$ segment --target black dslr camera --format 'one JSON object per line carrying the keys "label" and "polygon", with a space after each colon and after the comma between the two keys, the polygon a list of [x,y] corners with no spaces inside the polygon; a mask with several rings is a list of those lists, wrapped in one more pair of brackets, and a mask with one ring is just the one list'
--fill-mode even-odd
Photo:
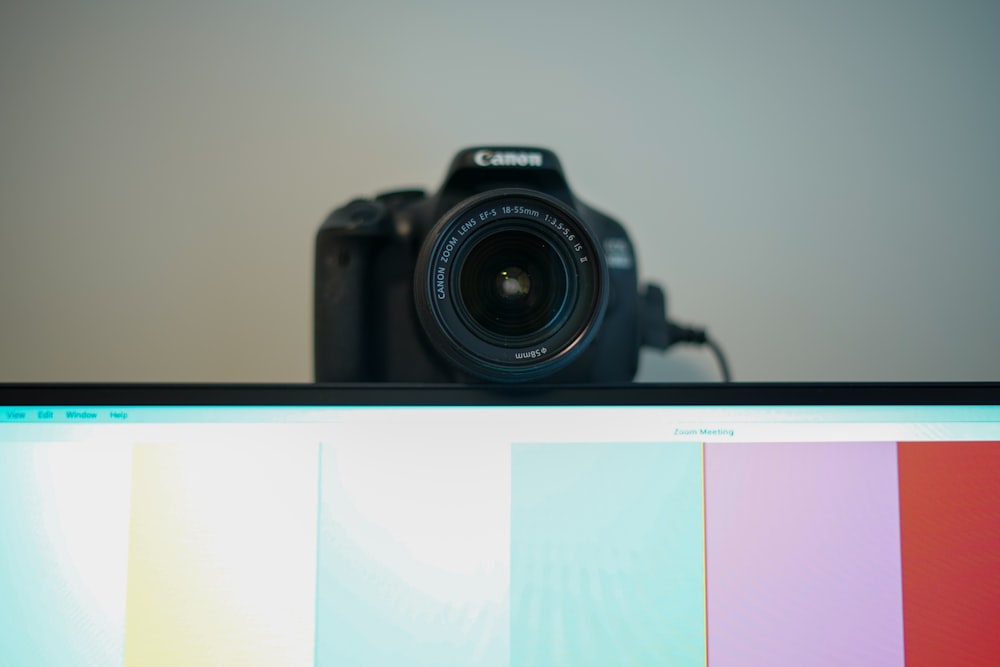
{"label": "black dslr camera", "polygon": [[571,192],[556,155],[545,149],[518,147],[479,147],[458,152],[439,191],[432,195],[416,190],[389,191],[368,199],[357,199],[332,212],[322,225],[316,239],[315,288],[315,377],[319,382],[511,382],[541,380],[560,383],[628,382],[636,375],[640,345],[669,345],[663,291],[652,285],[639,294],[633,247],[623,226],[580,201]]}

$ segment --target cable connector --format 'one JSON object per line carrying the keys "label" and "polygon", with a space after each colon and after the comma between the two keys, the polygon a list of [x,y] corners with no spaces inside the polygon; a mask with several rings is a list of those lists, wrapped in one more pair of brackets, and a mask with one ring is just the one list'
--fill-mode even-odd
{"label": "cable connector", "polygon": [[705,344],[708,340],[706,330],[684,326],[668,321],[667,324],[670,344],[681,342],[697,344]]}
{"label": "cable connector", "polygon": [[676,343],[686,343],[709,346],[716,357],[724,383],[730,381],[730,371],[724,354],[721,349],[707,334],[705,329],[681,325],[668,319],[666,311],[666,295],[660,287],[651,284],[646,286],[641,296],[641,344],[664,351]]}

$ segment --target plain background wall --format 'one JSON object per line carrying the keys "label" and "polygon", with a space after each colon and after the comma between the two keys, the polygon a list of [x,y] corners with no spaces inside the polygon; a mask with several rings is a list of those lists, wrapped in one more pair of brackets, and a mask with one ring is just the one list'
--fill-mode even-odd
{"label": "plain background wall", "polygon": [[[0,6],[0,381],[310,381],[313,235],[328,211],[351,197],[397,186],[436,188],[455,149],[478,143],[540,144],[556,150],[578,195],[622,220],[639,246],[641,273],[667,286],[673,316],[705,326],[724,344],[738,380],[1000,380],[1000,3],[914,0],[615,2],[306,2],[42,0]],[[713,380],[718,372],[707,350],[644,355],[643,380]]]}

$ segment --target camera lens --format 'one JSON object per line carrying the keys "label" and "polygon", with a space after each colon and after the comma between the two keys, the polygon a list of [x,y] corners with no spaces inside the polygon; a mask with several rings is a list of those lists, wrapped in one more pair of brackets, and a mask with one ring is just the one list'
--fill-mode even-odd
{"label": "camera lens", "polygon": [[569,276],[565,262],[551,242],[539,235],[523,229],[497,231],[475,244],[464,258],[459,281],[461,305],[472,326],[483,336],[501,344],[529,345],[542,338],[558,323],[571,294]]}
{"label": "camera lens", "polygon": [[457,378],[470,375],[489,380],[511,382],[543,378],[566,367],[579,357],[595,336],[608,302],[606,264],[592,233],[575,212],[559,200],[532,190],[498,189],[466,199],[445,214],[428,234],[419,253],[414,281],[414,298],[421,324],[435,350],[458,371]]}

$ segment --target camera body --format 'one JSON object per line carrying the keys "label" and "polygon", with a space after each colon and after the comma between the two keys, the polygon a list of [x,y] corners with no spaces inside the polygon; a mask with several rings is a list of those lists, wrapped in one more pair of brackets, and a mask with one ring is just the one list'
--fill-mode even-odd
{"label": "camera body", "polygon": [[318,382],[398,382],[443,383],[544,381],[555,383],[611,383],[632,381],[637,370],[645,301],[639,290],[633,247],[621,223],[579,201],[571,191],[555,153],[540,148],[488,146],[466,149],[456,154],[441,188],[431,196],[420,190],[389,190],[370,199],[356,199],[333,211],[319,229],[316,239],[314,310],[315,377]]}

